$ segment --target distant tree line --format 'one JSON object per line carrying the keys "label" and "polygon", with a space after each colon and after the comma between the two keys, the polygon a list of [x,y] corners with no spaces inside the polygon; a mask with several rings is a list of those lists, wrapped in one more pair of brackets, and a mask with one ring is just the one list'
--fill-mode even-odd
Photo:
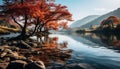
{"label": "distant tree line", "polygon": [[111,16],[105,19],[100,23],[100,27],[98,28],[102,31],[109,32],[120,32],[120,18],[119,18],[115,16]]}

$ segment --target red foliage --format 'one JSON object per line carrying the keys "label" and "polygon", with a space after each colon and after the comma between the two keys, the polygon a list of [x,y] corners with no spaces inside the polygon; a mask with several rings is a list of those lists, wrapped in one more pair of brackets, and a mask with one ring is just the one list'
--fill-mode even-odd
{"label": "red foliage", "polygon": [[[23,0],[19,1],[16,1],[13,3],[6,6],[7,8],[7,10],[5,10],[5,14],[6,14],[15,18],[14,20],[18,20],[18,22],[20,21],[24,23],[22,24],[26,24],[27,23],[27,26],[32,24],[37,25],[38,25],[42,28],[39,29],[46,28],[48,30],[58,30],[59,27],[63,27],[64,29],[68,29],[67,23],[68,21],[72,21],[72,15],[68,10],[66,6],[62,6],[60,3],[59,5],[52,3],[47,3],[46,0],[25,0],[24,2],[20,2]],[[27,18],[24,17],[27,16]],[[25,22],[26,20],[26,23]],[[38,23],[40,24],[37,24]]]}
{"label": "red foliage", "polygon": [[38,0],[36,3],[36,0],[32,0],[31,2],[31,0],[27,0],[27,1],[21,4],[21,2],[16,3],[9,5],[8,6],[8,10],[5,12],[9,15],[20,16],[24,16],[25,14],[29,16],[30,17],[38,17],[42,19],[43,17],[44,19],[44,15],[47,14],[48,11],[47,8],[48,10],[47,3],[44,2],[46,1]]}
{"label": "red foliage", "polygon": [[45,19],[45,24],[48,29],[51,29],[58,30],[59,27],[63,27],[64,29],[68,29],[67,23],[68,21],[72,21],[72,15],[68,10],[66,6],[62,6],[61,4],[57,5],[52,3],[53,4],[49,4],[49,5],[51,8],[51,9],[48,15],[46,15],[44,21]]}
{"label": "red foliage", "polygon": [[101,23],[101,25],[106,25],[112,22],[114,24],[120,24],[120,19],[118,17],[114,16],[112,16],[108,17],[108,18],[103,20]]}

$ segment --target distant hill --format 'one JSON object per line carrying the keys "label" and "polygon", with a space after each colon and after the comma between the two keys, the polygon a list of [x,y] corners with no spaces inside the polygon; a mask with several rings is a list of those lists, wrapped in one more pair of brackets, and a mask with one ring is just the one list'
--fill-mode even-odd
{"label": "distant hill", "polygon": [[77,21],[70,25],[71,28],[74,28],[79,27],[95,19],[99,17],[99,15],[91,15],[89,16],[88,16],[82,19]]}
{"label": "distant hill", "polygon": [[110,16],[116,16],[120,18],[120,8],[118,8],[118,9],[108,13],[99,17],[94,20],[92,20],[92,21],[87,23],[87,24],[80,26],[83,28],[88,28],[92,25],[99,25],[101,22],[102,21],[106,18],[108,18]]}

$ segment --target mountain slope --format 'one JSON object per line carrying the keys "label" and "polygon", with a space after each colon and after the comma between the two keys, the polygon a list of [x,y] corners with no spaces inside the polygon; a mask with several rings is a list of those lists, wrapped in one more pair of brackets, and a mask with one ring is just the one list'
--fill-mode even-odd
{"label": "mountain slope", "polygon": [[110,16],[116,16],[120,18],[120,8],[118,8],[118,9],[113,11],[101,16],[96,19],[92,21],[87,23],[87,24],[80,26],[83,28],[88,28],[92,25],[99,25],[101,22],[102,21],[106,18],[108,18]]}
{"label": "mountain slope", "polygon": [[79,27],[95,19],[99,17],[99,15],[92,15],[88,16],[82,19],[77,21],[70,25],[71,28]]}

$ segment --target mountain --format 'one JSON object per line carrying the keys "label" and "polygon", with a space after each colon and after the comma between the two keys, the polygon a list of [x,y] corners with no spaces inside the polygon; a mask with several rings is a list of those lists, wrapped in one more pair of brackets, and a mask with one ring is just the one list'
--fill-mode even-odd
{"label": "mountain", "polygon": [[89,16],[88,16],[82,19],[77,21],[70,25],[71,28],[74,28],[79,27],[95,19],[99,17],[99,15],[91,15]]}
{"label": "mountain", "polygon": [[99,25],[101,22],[102,21],[110,16],[116,16],[120,18],[120,8],[118,8],[118,9],[108,13],[99,17],[94,20],[93,19],[90,23],[89,21],[88,23],[81,26],[83,28],[88,28],[92,25]]}

